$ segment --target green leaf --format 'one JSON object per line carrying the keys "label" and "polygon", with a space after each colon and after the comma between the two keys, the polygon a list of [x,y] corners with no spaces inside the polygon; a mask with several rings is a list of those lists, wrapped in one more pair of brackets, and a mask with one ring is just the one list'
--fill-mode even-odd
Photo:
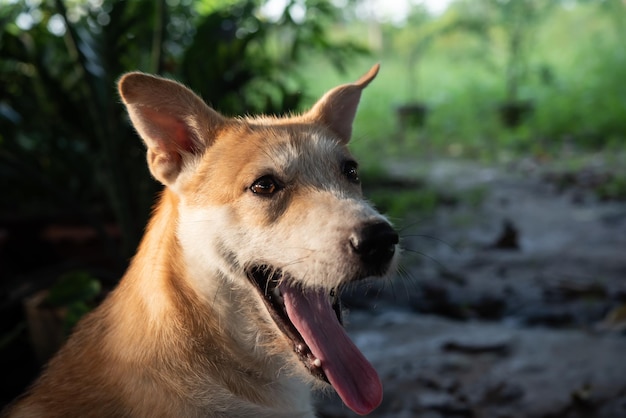
{"label": "green leaf", "polygon": [[55,285],[50,290],[47,301],[50,305],[58,307],[63,306],[68,306],[77,303],[81,303],[92,301],[101,291],[101,285],[99,281],[88,273],[83,271],[77,271],[64,274]]}

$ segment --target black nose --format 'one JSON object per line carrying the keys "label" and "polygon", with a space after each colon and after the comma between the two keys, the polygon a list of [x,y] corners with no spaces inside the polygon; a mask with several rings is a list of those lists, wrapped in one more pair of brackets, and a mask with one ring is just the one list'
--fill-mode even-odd
{"label": "black nose", "polygon": [[350,237],[350,244],[353,252],[359,256],[364,266],[374,274],[381,273],[385,269],[395,253],[396,245],[399,241],[398,235],[387,222],[378,222],[363,225],[360,230],[355,231]]}

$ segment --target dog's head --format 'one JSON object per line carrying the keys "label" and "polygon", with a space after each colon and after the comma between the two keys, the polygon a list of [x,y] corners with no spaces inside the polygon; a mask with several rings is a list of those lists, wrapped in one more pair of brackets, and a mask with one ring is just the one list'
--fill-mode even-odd
{"label": "dog's head", "polygon": [[178,237],[198,290],[209,296],[216,291],[210,278],[220,277],[235,282],[231,285],[254,288],[254,297],[264,310],[311,374],[332,384],[348,406],[360,413],[367,413],[381,402],[382,390],[376,373],[343,331],[337,294],[343,286],[362,278],[386,276],[396,264],[398,237],[388,222],[362,196],[357,163],[347,148],[361,92],[377,74],[379,66],[375,66],[355,83],[342,85],[329,91],[305,114],[284,118],[263,117],[232,119],[221,116],[187,88],[175,82],[139,73],[126,74],[120,81],[119,88],[134,125],[148,147],[148,163],[152,174],[180,197]]}

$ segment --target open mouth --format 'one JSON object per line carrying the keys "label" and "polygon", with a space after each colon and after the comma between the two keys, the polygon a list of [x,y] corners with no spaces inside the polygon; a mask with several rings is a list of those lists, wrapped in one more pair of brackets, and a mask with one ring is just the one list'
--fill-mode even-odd
{"label": "open mouth", "polygon": [[279,328],[293,344],[294,351],[312,375],[331,384],[347,406],[359,414],[366,414],[378,406],[382,399],[382,387],[377,373],[346,334],[342,324],[341,308],[337,291],[331,291],[319,289],[307,289],[293,284],[293,280],[280,270],[267,265],[256,265],[246,270],[250,280],[256,287],[270,315]]}
{"label": "open mouth", "polygon": [[[289,281],[280,270],[271,268],[265,265],[255,266],[248,270],[248,277],[260,292],[263,300],[270,315],[279,328],[289,339],[293,344],[293,349],[299,358],[312,375],[330,384],[324,371],[321,367],[321,361],[313,355],[303,338],[290,319],[287,312],[284,299],[280,288],[287,285],[280,283]],[[331,301],[333,310],[339,323],[343,325],[341,310],[341,304],[337,292],[331,291],[328,296]]]}

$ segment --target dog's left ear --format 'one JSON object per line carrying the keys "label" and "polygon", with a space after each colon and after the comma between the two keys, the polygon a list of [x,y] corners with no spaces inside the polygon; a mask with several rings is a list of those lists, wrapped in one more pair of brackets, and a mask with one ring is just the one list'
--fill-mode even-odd
{"label": "dog's left ear", "polygon": [[226,119],[209,107],[200,97],[184,86],[174,81],[138,72],[125,74],[118,82],[118,89],[134,126],[147,146],[147,155],[148,165],[153,176],[166,186],[173,186],[184,167],[211,145],[217,133],[224,125]]}
{"label": "dog's left ear", "polygon": [[380,65],[376,64],[364,75],[360,79],[354,83],[341,85],[327,92],[312,108],[305,116],[323,124],[339,137],[342,142],[346,143],[350,140],[352,132],[352,126],[360,99],[362,91],[375,77],[379,70]]}

